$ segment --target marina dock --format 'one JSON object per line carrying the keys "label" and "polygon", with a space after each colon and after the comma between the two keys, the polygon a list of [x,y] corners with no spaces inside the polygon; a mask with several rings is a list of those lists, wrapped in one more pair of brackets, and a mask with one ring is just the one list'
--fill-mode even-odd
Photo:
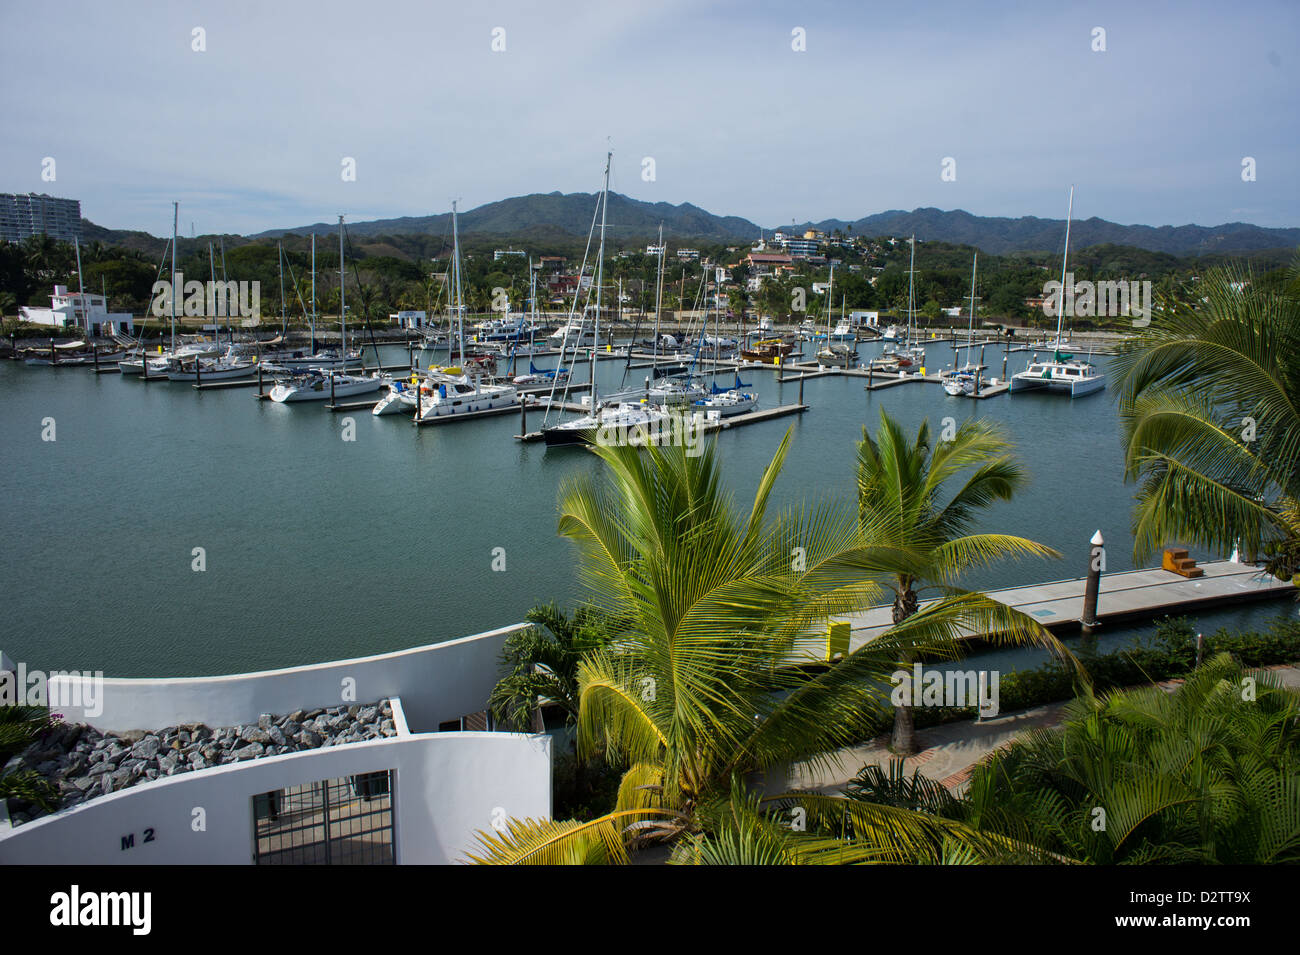
{"label": "marina dock", "polygon": [[[1160,568],[1102,574],[1097,609],[1103,632],[1105,624],[1201,609],[1214,605],[1278,597],[1296,591],[1292,583],[1274,578],[1256,566],[1224,560],[1198,564],[1205,576],[1190,579]],[[1078,628],[1082,616],[1086,578],[1080,578],[988,591],[987,596],[1033,617],[1050,630]],[[884,605],[847,618],[850,623],[850,650],[856,650],[892,627],[891,605]],[[964,637],[977,640],[987,634],[967,633]]]}

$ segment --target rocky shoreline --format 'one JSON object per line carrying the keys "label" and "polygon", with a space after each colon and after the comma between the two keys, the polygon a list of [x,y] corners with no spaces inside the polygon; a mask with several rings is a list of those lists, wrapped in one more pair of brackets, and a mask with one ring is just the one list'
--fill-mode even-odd
{"label": "rocky shoreline", "polygon": [[[385,699],[375,703],[300,710],[281,716],[262,714],[256,723],[213,729],[201,723],[184,724],[150,732],[103,733],[85,724],[59,723],[7,763],[5,772],[33,770],[57,789],[58,803],[54,811],[74,807],[94,798],[162,777],[258,758],[396,736],[391,703]],[[10,799],[10,819],[16,826],[48,814],[35,804]]]}

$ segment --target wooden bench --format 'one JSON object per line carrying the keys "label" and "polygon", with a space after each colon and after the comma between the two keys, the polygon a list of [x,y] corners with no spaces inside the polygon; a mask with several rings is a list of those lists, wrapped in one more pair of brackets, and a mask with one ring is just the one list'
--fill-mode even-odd
{"label": "wooden bench", "polygon": [[1196,561],[1188,556],[1187,548],[1166,548],[1163,554],[1162,565],[1163,569],[1180,575],[1187,578],[1197,578],[1204,575],[1204,571],[1196,565]]}

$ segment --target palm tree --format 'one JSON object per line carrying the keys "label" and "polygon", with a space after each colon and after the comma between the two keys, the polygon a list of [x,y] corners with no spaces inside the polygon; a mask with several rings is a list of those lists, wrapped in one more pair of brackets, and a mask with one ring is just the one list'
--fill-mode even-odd
{"label": "palm tree", "polygon": [[563,710],[568,725],[576,724],[579,710],[578,665],[583,655],[607,642],[606,630],[601,619],[588,608],[579,607],[570,618],[553,603],[532,608],[526,615],[527,620],[536,625],[518,631],[507,638],[502,651],[502,665],[508,672],[495,686],[489,698],[489,706],[496,720],[517,729],[541,731],[539,718],[541,705],[554,705]]}
{"label": "palm tree", "polygon": [[1264,555],[1273,574],[1290,579],[1300,570],[1300,298],[1294,285],[1263,289],[1249,272],[1230,269],[1211,270],[1195,286],[1195,300],[1165,299],[1142,334],[1114,361],[1126,446],[1126,478],[1139,483],[1134,514],[1135,556],[1142,561],[1166,544],[1179,540],[1225,554],[1239,545],[1249,559]]}
{"label": "palm tree", "polygon": [[1087,693],[1067,706],[1065,726],[1056,730],[1035,730],[975,769],[959,818],[974,829],[1032,841],[1045,850],[1090,863],[1176,863],[1259,864],[1300,862],[1300,694],[1282,687],[1274,674],[1247,672],[1224,653],[1204,663],[1174,693],[1157,686],[1113,693],[1099,699]]}
{"label": "palm tree", "polygon": [[[723,487],[715,448],[711,442],[696,457],[682,446],[594,447],[604,473],[570,480],[561,490],[559,531],[578,545],[578,575],[593,605],[614,623],[609,646],[589,652],[579,665],[578,748],[585,755],[600,749],[626,765],[614,812],[585,823],[515,820],[504,835],[481,834],[480,862],[623,861],[625,845],[665,842],[688,854],[698,837],[717,831],[711,820],[741,813],[736,793],[779,787],[787,766],[806,762],[825,763],[833,752],[873,735],[890,712],[887,679],[899,660],[916,654],[959,656],[963,629],[992,633],[1008,644],[1035,641],[1060,649],[1036,621],[975,593],[947,594],[835,664],[826,666],[825,639],[812,636],[831,617],[875,604],[883,591],[871,578],[893,568],[893,551],[862,543],[854,516],[830,504],[768,516],[769,499],[789,448],[789,432],[762,477],[747,514],[736,514]],[[972,834],[919,814],[875,808],[852,824],[851,842],[865,853],[927,853],[941,830],[971,845]],[[797,798],[809,815],[840,819],[849,808],[843,800],[800,794]],[[842,832],[834,844],[847,852]]]}
{"label": "palm tree", "polygon": [[[858,517],[864,540],[887,559],[886,585],[893,591],[892,621],[899,626],[919,611],[921,591],[930,587],[952,597],[964,593],[954,585],[964,571],[1009,556],[1060,556],[1052,549],[1025,538],[1001,534],[968,533],[979,510],[998,500],[1008,500],[1024,483],[1024,474],[1002,429],[980,420],[968,420],[951,437],[932,448],[928,421],[923,421],[913,441],[882,408],[880,425],[874,439],[864,430],[858,449],[857,478]],[[892,749],[904,755],[916,751],[914,721],[910,705],[895,707]],[[960,478],[963,482],[947,496],[943,486]],[[905,667],[913,660],[901,659]]]}

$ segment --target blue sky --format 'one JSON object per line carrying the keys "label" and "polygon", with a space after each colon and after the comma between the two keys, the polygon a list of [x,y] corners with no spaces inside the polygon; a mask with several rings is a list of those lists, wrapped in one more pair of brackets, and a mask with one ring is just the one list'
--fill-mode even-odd
{"label": "blue sky", "polygon": [[[1075,215],[1154,225],[1243,221],[1270,226],[1300,226],[1299,3],[1067,3],[613,3],[248,2],[8,3],[0,6],[7,55],[0,90],[0,191],[37,191],[81,199],[83,215],[102,225],[167,233],[172,199],[181,200],[182,231],[245,233],[312,222],[440,213],[457,197],[463,209],[521,193],[598,189],[607,142],[615,152],[613,189],[650,201],[686,202],[768,226],[929,205],[987,215],[1063,217],[1069,184],[1076,185]],[[356,159],[356,181],[341,180],[342,157]],[[940,181],[943,158],[956,159],[956,181]],[[1257,181],[1242,182],[1241,162],[1255,158]],[[45,156],[56,159],[56,181],[40,179]],[[1092,51],[1094,27],[1105,28],[1106,52]],[[642,158],[655,159],[655,180],[642,179]],[[805,30],[806,51],[792,50],[794,28]],[[205,30],[206,51],[192,50],[194,28]],[[504,28],[505,51],[491,50],[496,27]]]}

